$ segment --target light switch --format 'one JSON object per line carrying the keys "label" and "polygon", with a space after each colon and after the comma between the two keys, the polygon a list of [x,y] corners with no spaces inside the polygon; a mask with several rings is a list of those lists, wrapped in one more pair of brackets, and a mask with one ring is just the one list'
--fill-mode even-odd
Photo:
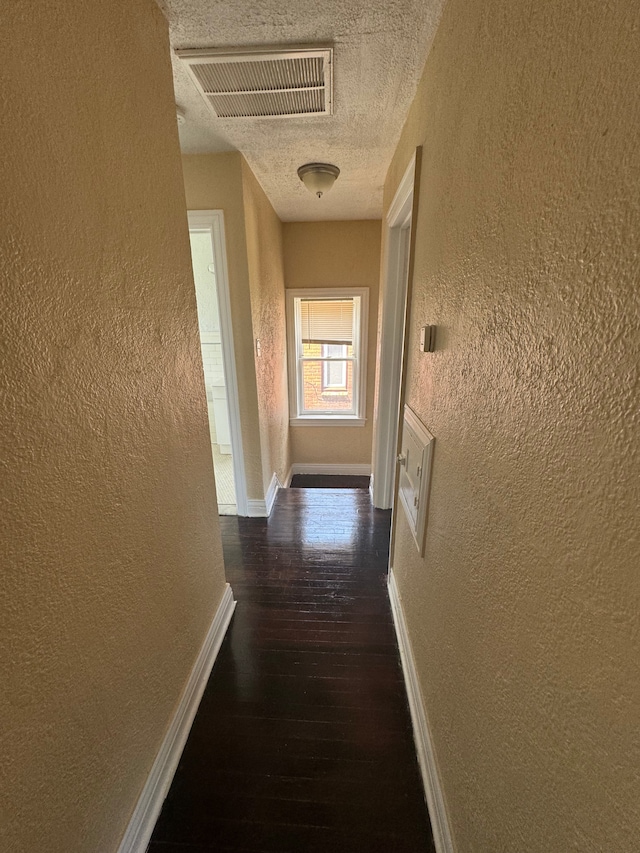
{"label": "light switch", "polygon": [[402,429],[401,453],[398,459],[400,466],[399,493],[400,501],[405,511],[409,525],[420,553],[424,553],[424,541],[426,530],[432,455],[434,438],[409,407],[405,405]]}
{"label": "light switch", "polygon": [[261,344],[259,339],[256,339],[255,343],[256,351],[256,355],[257,357],[261,357]]}
{"label": "light switch", "polygon": [[420,350],[426,353],[435,351],[435,342],[436,326],[431,325],[421,327],[420,338]]}

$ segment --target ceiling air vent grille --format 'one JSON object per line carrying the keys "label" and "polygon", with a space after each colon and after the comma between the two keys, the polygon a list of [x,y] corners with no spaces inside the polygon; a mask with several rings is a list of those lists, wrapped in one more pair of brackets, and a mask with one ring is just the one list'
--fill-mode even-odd
{"label": "ceiling air vent grille", "polygon": [[185,63],[196,86],[211,109],[221,118],[260,117],[278,117],[308,115],[332,115],[332,48],[321,48],[284,50],[274,49],[219,51],[209,49],[199,50],[177,50],[176,54]]}

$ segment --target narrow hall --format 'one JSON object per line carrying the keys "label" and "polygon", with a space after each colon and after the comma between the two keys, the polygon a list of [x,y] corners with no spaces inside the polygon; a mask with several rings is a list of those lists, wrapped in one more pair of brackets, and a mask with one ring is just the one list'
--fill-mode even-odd
{"label": "narrow hall", "polygon": [[227,575],[238,603],[233,619],[213,669],[177,771],[150,844],[149,853],[224,851],[251,853],[322,853],[337,851],[413,853],[435,850],[417,763],[404,684],[386,586],[391,511],[373,509],[367,489],[291,488],[279,491],[270,519],[220,518]]}

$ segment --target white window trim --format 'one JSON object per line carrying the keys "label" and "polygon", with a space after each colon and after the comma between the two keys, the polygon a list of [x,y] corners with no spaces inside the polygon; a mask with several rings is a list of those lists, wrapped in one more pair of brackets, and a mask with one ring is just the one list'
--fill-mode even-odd
{"label": "white window trim", "polygon": [[[366,424],[366,388],[369,288],[338,288],[328,287],[326,288],[286,289],[287,329],[287,343],[289,366],[289,392],[290,412],[295,413],[290,418],[290,426],[333,427],[337,426],[362,427]],[[299,379],[296,348],[295,320],[295,299],[300,298],[320,299],[331,297],[336,299],[360,296],[360,321],[356,330],[357,340],[354,340],[354,351],[358,351],[357,368],[358,396],[356,413],[349,415],[320,413],[316,415],[312,414],[298,414],[298,396],[301,390],[297,387]]]}

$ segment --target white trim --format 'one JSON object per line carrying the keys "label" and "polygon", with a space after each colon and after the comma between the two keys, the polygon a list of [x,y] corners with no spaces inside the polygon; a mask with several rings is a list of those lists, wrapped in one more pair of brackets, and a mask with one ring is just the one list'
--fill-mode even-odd
{"label": "white trim", "polygon": [[118,849],[118,853],[145,853],[148,844],[176,770],[210,673],[230,622],[236,603],[233,598],[231,587],[227,583],[226,588],[184,689],[176,710],[138,800],[126,831]]}
{"label": "white trim", "polygon": [[[366,407],[367,347],[369,298],[369,288],[328,287],[324,288],[309,288],[285,289],[286,306],[287,346],[289,386],[290,426],[364,426]],[[298,368],[297,335],[299,316],[296,306],[296,299],[309,298],[313,299],[344,298],[358,298],[354,303],[354,331],[353,350],[357,366],[353,373],[354,412],[343,415],[337,411],[335,415],[330,412],[310,413],[300,413],[300,402],[303,397],[301,372]]]}
{"label": "white trim", "polygon": [[386,220],[390,227],[395,227],[399,222],[403,221],[411,214],[415,175],[416,156],[414,152],[396,191],[394,198],[387,213]]}
{"label": "white trim", "polygon": [[316,416],[308,415],[307,416],[295,417],[289,419],[290,426],[301,427],[364,427],[366,424],[366,418],[353,417],[349,418],[341,417]]}
{"label": "white trim", "polygon": [[239,396],[234,344],[224,222],[223,210],[188,211],[189,231],[207,231],[211,234],[216,275],[224,374],[227,393],[230,432],[237,510],[238,515],[248,515],[245,466],[240,416]]}
{"label": "white trim", "polygon": [[275,472],[274,472],[265,496],[265,501],[267,517],[271,514],[274,502],[278,491],[281,486],[279,481]]}
{"label": "white trim", "polygon": [[374,507],[385,509],[391,508],[393,501],[402,361],[404,342],[407,286],[407,271],[415,173],[415,154],[407,168],[388,211],[385,225],[386,265],[381,297],[382,314],[381,321],[376,432],[374,441],[372,467],[375,475],[373,497]]}
{"label": "white trim", "polygon": [[249,499],[247,501],[247,509],[246,516],[252,518],[264,518],[268,517],[267,505],[265,500],[259,499]]}
{"label": "white trim", "polygon": [[282,487],[274,471],[264,499],[247,499],[247,511],[246,515],[249,517],[260,518],[269,517],[274,504],[278,489]]}
{"label": "white trim", "polygon": [[437,853],[455,853],[447,812],[427,717],[424,706],[410,640],[399,593],[392,568],[389,569],[388,587],[393,619],[397,637],[413,727],[414,739]]}
{"label": "white trim", "polygon": [[282,485],[283,488],[288,488],[290,485],[293,474],[293,466],[290,466],[286,476]]}
{"label": "white trim", "polygon": [[346,475],[363,476],[370,476],[372,467],[368,464],[344,464],[334,463],[330,464],[318,463],[293,463],[288,476],[289,485],[293,475],[298,474]]}

